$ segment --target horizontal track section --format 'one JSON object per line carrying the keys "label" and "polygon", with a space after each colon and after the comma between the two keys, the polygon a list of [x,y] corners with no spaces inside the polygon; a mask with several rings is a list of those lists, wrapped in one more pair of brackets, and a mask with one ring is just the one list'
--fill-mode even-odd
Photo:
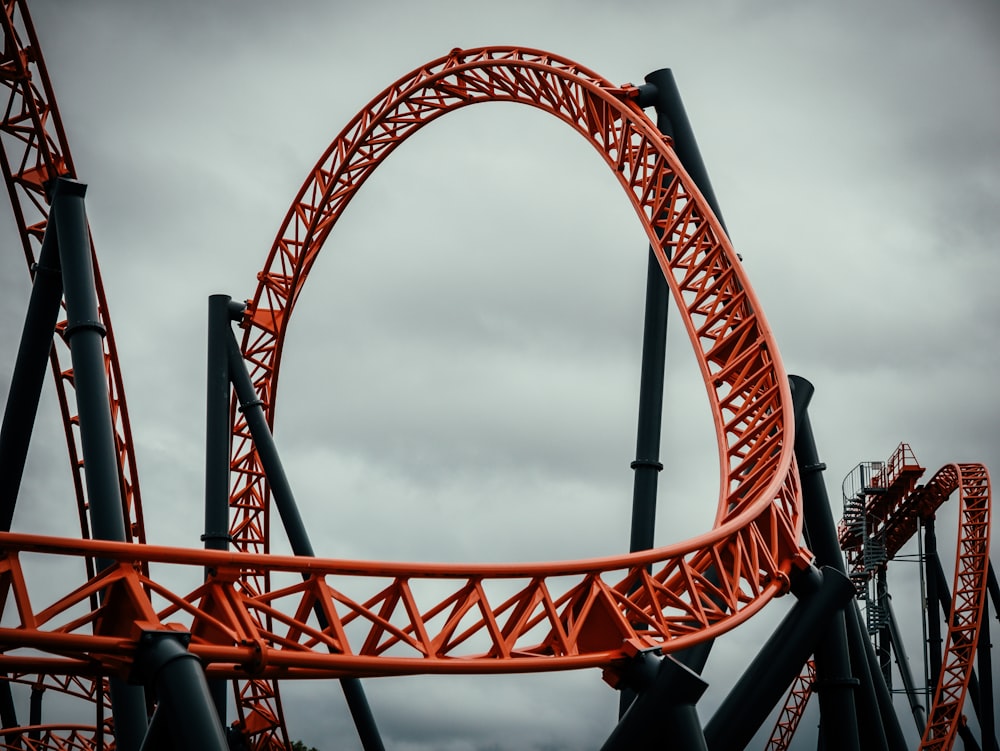
{"label": "horizontal track section", "polygon": [[[623,656],[624,643],[680,649],[730,626],[724,614],[736,612],[741,621],[786,584],[774,552],[751,538],[730,535],[707,541],[693,557],[674,546],[638,554],[570,562],[505,565],[396,564],[233,553],[87,540],[73,540],[7,533],[0,536],[0,585],[10,626],[0,628],[0,670],[75,675],[128,672],[143,630],[177,629],[192,632],[191,650],[205,662],[211,677],[329,677],[333,675],[397,675],[417,673],[479,673],[524,672],[606,666]],[[30,602],[20,563],[25,554],[62,557],[96,556],[117,562],[102,574],[40,608]],[[190,591],[173,592],[140,571],[151,563],[171,581],[209,568],[214,575]],[[238,583],[242,574],[266,575],[296,582],[268,593],[251,596]],[[711,584],[699,573],[701,556],[743,576],[738,587]],[[694,606],[675,593],[695,586],[702,593]],[[330,624],[321,630],[314,617],[319,606]],[[95,609],[92,595],[106,604]]]}

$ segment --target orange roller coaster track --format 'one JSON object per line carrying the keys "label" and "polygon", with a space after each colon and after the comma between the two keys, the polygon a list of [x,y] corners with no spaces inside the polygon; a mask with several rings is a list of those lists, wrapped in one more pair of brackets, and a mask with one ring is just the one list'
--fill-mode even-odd
{"label": "orange roller coaster track", "polygon": [[[512,102],[539,108],[566,123],[593,146],[620,183],[643,225],[676,300],[703,373],[716,426],[721,460],[721,489],[715,528],[710,534],[657,552],[651,561],[660,566],[653,587],[642,585],[637,596],[653,621],[672,610],[680,615],[681,631],[664,621],[644,633],[651,643],[674,646],[707,638],[735,625],[786,586],[789,568],[807,557],[800,548],[797,480],[792,459],[790,396],[777,349],[737,257],[715,217],[665,138],[638,106],[636,86],[617,87],[577,64],[544,52],[517,48],[457,50],[404,76],[376,97],[345,127],[313,168],[288,212],[267,259],[244,322],[243,352],[272,426],[281,354],[292,310],[321,248],[357,190],[390,153],[417,130],[448,112],[480,102]],[[233,427],[232,537],[239,550],[267,551],[268,507],[265,475],[242,416]],[[615,587],[620,596],[647,576],[623,561],[629,571]],[[704,576],[710,568],[727,572],[727,580],[712,586]],[[267,591],[266,581],[258,577],[244,582],[251,592]],[[621,604],[610,607],[619,626],[627,609]],[[421,579],[427,574],[415,566],[406,576]],[[391,598],[405,604],[405,593],[393,590]],[[408,608],[392,605],[387,612],[403,614]],[[709,604],[721,597],[724,607]]]}
{"label": "orange roller coaster track", "polygon": [[[888,505],[883,492],[874,493],[862,512],[878,511],[878,530],[890,544],[888,552],[890,560],[917,530],[920,520],[932,519],[941,505],[957,492],[959,497],[956,561],[950,611],[947,616],[948,629],[941,667],[920,745],[921,750],[945,751],[952,747],[963,719],[961,713],[974,666],[974,658],[983,619],[986,615],[991,521],[991,484],[987,467],[977,463],[949,464],[939,470],[926,485],[914,486],[922,472],[907,444],[902,444],[871,483],[879,492],[900,485],[903,489]],[[792,686],[767,748],[776,751],[787,749],[810,696],[815,676],[815,667],[810,663]],[[844,548],[855,555],[863,542],[842,524],[840,537]]]}

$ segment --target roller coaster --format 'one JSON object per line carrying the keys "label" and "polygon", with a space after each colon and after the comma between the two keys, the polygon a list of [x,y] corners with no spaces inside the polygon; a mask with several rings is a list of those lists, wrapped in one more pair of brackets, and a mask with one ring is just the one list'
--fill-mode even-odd
{"label": "roller coaster", "polygon": [[[600,748],[744,749],[778,709],[767,749],[791,749],[809,697],[818,694],[822,748],[900,750],[907,746],[891,695],[891,656],[896,655],[923,749],[997,748],[989,639],[989,606],[1000,610],[1000,593],[989,561],[990,475],[981,463],[951,463],[920,485],[923,469],[905,443],[885,462],[862,462],[844,483],[844,518],[836,525],[808,417],[811,383],[786,373],[762,309],[727,233],[671,73],[657,70],[640,85],[617,86],[570,60],[543,51],[511,47],[457,49],[410,72],[381,92],[344,127],[309,172],[276,235],[252,296],[243,303],[219,294],[209,300],[204,549],[166,547],[147,539],[129,415],[108,307],[80,182],[25,0],[6,0],[1,81],[8,97],[0,128],[5,176],[32,286],[0,435],[0,605],[0,747],[7,749],[290,749],[279,687],[284,680],[339,679],[364,750],[385,748],[361,680],[420,674],[490,674],[597,668],[619,693],[620,719]],[[459,108],[495,101],[525,104],[555,117],[592,145],[621,187],[650,243],[630,551],[617,556],[530,564],[434,564],[331,559],[316,556],[272,435],[282,350],[292,312],[317,257],[352,198],[383,160],[421,127]],[[720,455],[720,492],[711,531],[661,548],[653,545],[667,301],[673,297],[705,383]],[[46,368],[52,371],[64,426],[81,534],[70,540],[11,529]],[[791,594],[796,601],[708,722],[697,711],[713,640],[744,623],[775,598]],[[927,592],[924,611],[932,674],[924,689],[911,676],[884,582],[886,566],[914,536],[920,539]],[[936,553],[934,515],[952,495],[958,495],[958,552],[951,588]],[[91,723],[43,723],[43,696],[87,707]],[[269,553],[273,507],[294,554]],[[32,564],[80,574],[32,587]],[[171,585],[193,570],[199,583],[181,591]],[[15,698],[31,688],[27,717]],[[231,690],[236,716],[226,717]]]}

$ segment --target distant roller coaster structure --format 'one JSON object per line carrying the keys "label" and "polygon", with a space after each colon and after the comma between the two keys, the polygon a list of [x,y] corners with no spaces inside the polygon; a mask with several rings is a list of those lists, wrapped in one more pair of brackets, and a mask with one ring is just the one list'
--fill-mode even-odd
{"label": "distant roller coaster structure", "polygon": [[[785,373],[776,344],[725,227],[671,73],[657,70],[640,85],[616,86],[572,61],[538,50],[510,47],[457,49],[408,73],[379,94],[350,121],[310,171],[276,235],[251,298],[242,303],[220,294],[209,299],[204,550],[158,546],[147,541],[129,416],[108,307],[77,173],[25,0],[6,1],[0,81],[8,94],[0,128],[3,169],[33,286],[0,432],[0,691],[1,749],[288,749],[291,745],[278,690],[282,680],[339,678],[365,751],[384,747],[361,681],[372,676],[509,673],[598,668],[621,694],[621,717],[600,748],[744,749],[778,706],[780,710],[768,749],[790,748],[809,696],[817,692],[826,749],[903,749],[906,745],[887,682],[889,654],[898,657],[923,749],[950,749],[960,737],[968,748],[997,748],[988,627],[989,602],[1000,609],[1000,596],[989,560],[990,475],[982,464],[948,464],[921,487],[922,469],[905,443],[886,463],[863,463],[845,486],[845,514],[838,530],[827,497],[807,410],[813,386]],[[490,100],[527,104],[560,119],[594,147],[624,191],[650,242],[630,551],[619,556],[532,564],[443,564],[340,560],[316,556],[272,436],[281,356],[292,311],[318,254],[354,195],[383,160],[417,130],[453,110]],[[653,545],[667,303],[672,296],[694,349],[716,427],[721,479],[713,528],[697,537],[662,548]],[[67,440],[81,534],[72,540],[11,530],[45,369],[52,370]],[[885,595],[884,568],[907,540],[919,534],[924,542],[932,699],[926,708],[909,670]],[[703,725],[696,709],[713,640],[789,592],[797,601],[710,719]],[[959,496],[959,548],[951,590],[936,555],[933,515],[953,493]],[[49,691],[92,707],[92,725],[42,723],[42,696]],[[61,562],[82,573],[78,581],[54,582],[55,596],[28,587],[28,559]],[[272,507],[288,537],[293,556],[268,552]],[[182,592],[167,584],[179,570],[203,572],[201,584]],[[27,723],[11,688],[31,686]],[[975,706],[978,739],[963,714],[967,695]],[[237,716],[226,717],[231,685]]]}

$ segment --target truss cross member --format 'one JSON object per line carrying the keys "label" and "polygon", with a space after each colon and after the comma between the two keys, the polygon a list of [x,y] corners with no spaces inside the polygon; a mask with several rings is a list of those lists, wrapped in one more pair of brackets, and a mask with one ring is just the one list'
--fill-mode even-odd
{"label": "truss cross member", "polygon": [[[69,340],[77,401],[87,494],[94,537],[102,540],[126,542],[117,448],[111,412],[103,340],[107,330],[100,321],[97,288],[84,201],[87,185],[60,177],[55,185],[50,216],[56,230],[66,306],[67,323],[64,335]],[[146,731],[147,721],[143,692],[112,675],[109,682],[118,748],[122,751],[133,751],[138,748]],[[114,562],[98,559],[97,566],[102,571]]]}

